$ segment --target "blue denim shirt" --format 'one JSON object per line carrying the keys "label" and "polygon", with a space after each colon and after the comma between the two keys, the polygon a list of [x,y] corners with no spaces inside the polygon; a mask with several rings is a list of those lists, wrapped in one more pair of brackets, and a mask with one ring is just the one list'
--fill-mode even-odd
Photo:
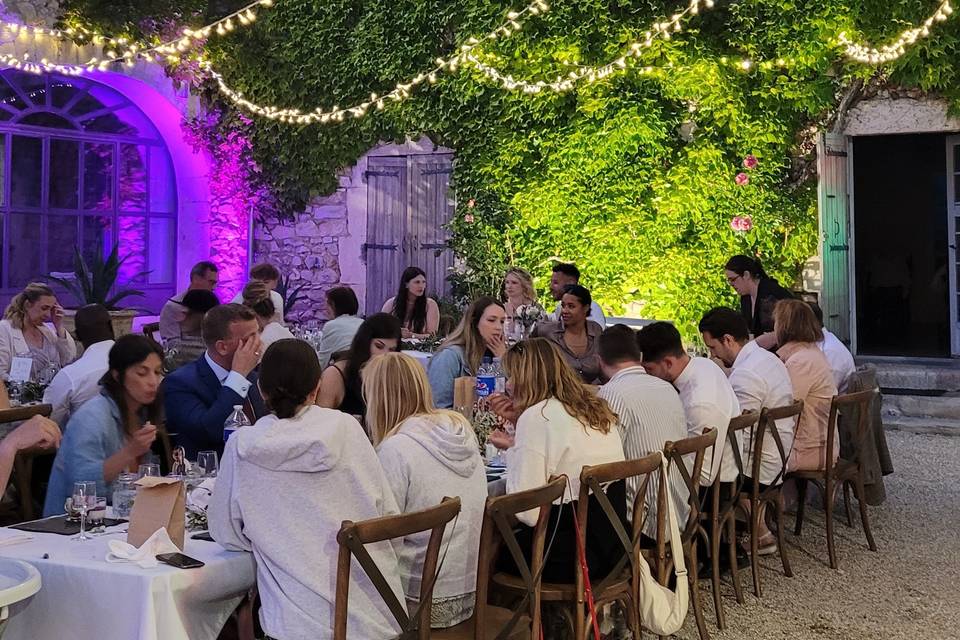
{"label": "blue denim shirt", "polygon": [[431,386],[434,398],[434,403],[437,408],[452,408],[454,401],[454,392],[455,380],[459,377],[474,375],[466,363],[464,349],[457,344],[443,349],[435,354],[431,360],[428,369],[428,379]]}
{"label": "blue denim shirt", "polygon": [[72,495],[74,483],[78,481],[96,481],[98,497],[112,498],[112,483],[108,485],[104,480],[103,467],[105,460],[119,451],[124,443],[119,407],[109,396],[100,394],[86,402],[70,417],[54,462],[44,505],[44,517],[64,513],[65,500]]}

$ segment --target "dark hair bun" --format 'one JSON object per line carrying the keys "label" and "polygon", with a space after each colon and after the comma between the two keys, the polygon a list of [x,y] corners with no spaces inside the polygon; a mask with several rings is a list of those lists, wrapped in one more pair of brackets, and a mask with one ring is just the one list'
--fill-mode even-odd
{"label": "dark hair bun", "polygon": [[267,405],[277,417],[283,419],[293,417],[299,407],[306,403],[309,395],[315,390],[320,379],[321,371],[317,355],[314,349],[304,341],[296,339],[282,339],[272,344],[264,354],[260,370],[259,384],[264,394]]}

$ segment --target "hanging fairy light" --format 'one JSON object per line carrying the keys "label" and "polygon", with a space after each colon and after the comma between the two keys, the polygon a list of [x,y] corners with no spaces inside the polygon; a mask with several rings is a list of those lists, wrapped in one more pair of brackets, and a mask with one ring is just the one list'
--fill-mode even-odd
{"label": "hanging fairy light", "polygon": [[915,44],[919,40],[929,37],[936,23],[944,22],[953,14],[954,10],[949,0],[943,0],[935,12],[918,26],[906,30],[892,43],[876,48],[854,42],[847,36],[846,32],[841,32],[838,37],[839,43],[844,46],[846,57],[861,63],[875,65],[892,62],[904,55],[908,47]]}

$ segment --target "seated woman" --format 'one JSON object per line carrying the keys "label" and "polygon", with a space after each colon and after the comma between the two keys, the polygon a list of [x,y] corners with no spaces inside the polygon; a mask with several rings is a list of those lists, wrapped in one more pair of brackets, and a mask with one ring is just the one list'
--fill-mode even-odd
{"label": "seated woman", "polygon": [[[363,390],[367,408],[367,425],[384,471],[402,513],[436,506],[447,496],[459,496],[462,504],[457,526],[445,529],[441,548],[447,550],[440,574],[434,587],[431,620],[432,628],[443,628],[455,625],[471,617],[474,608],[480,532],[487,494],[485,470],[476,436],[467,420],[461,414],[434,408],[431,390],[422,366],[412,357],[402,354],[387,354],[370,362],[364,373]],[[400,571],[409,610],[414,612],[418,604],[424,555],[429,541],[429,531],[404,538],[399,549]]]}
{"label": "seated woman", "polygon": [[507,350],[504,335],[505,312],[502,304],[492,297],[481,297],[472,303],[467,309],[458,327],[444,342],[429,363],[428,377],[437,406],[441,408],[453,408],[455,380],[460,377],[475,375],[485,356],[502,357]]}
{"label": "seated woman", "polygon": [[524,269],[513,267],[506,272],[503,284],[504,308],[507,318],[507,334],[512,336],[521,333],[514,320],[518,307],[534,305],[538,306],[532,276]]}
{"label": "seated woman", "polygon": [[107,372],[101,380],[102,393],[85,403],[69,418],[61,445],[54,461],[44,507],[44,516],[63,514],[66,498],[72,495],[73,484],[78,481],[96,481],[98,495],[111,499],[113,482],[121,472],[136,471],[143,457],[149,453],[157,435],[157,427],[161,422],[160,382],[163,376],[161,346],[143,335],[128,334],[119,338],[109,352]]}
{"label": "seated woman", "polygon": [[[826,442],[830,409],[833,397],[838,393],[830,366],[817,344],[822,335],[815,314],[804,301],[791,299],[778,302],[774,311],[774,333],[779,347],[777,354],[786,366],[793,388],[795,399],[804,401],[787,465],[788,471],[826,469]],[[839,430],[834,438],[833,457],[835,462],[839,455]]]}
{"label": "seated woman", "polygon": [[219,300],[213,292],[202,289],[188,290],[184,295],[180,303],[187,311],[184,320],[180,323],[181,331],[179,336],[171,338],[165,344],[166,353],[165,362],[165,370],[169,373],[184,365],[196,360],[204,354],[207,348],[201,334],[201,326],[204,315],[211,309],[219,304]]}
{"label": "seated woman", "polygon": [[244,288],[242,294],[243,304],[253,310],[257,316],[257,320],[261,330],[262,347],[264,351],[271,344],[281,339],[290,339],[294,338],[293,334],[282,324],[276,320],[276,309],[275,304],[271,296],[272,292],[266,283],[254,280],[248,283]]}
{"label": "seated woman", "polygon": [[[36,379],[43,372],[53,367],[60,369],[73,361],[77,355],[77,348],[73,338],[63,325],[64,312],[50,287],[41,283],[31,283],[11,300],[0,323],[0,379],[8,380],[13,360],[17,357],[32,359],[31,379]],[[53,326],[53,331],[45,325],[48,320]]]}
{"label": "seated woman", "polygon": [[601,375],[601,371],[598,350],[598,339],[603,330],[601,326],[588,318],[592,303],[592,297],[588,289],[579,285],[567,285],[561,298],[560,309],[560,322],[541,323],[534,332],[534,336],[546,338],[556,346],[567,362],[580,377],[583,382],[590,384],[597,383]]}
{"label": "seated woman", "polygon": [[380,313],[371,316],[362,323],[355,336],[350,349],[345,358],[335,362],[324,370],[316,403],[321,407],[335,409],[357,417],[362,421],[367,412],[362,393],[361,372],[371,359],[386,353],[398,351],[401,338],[400,320],[390,314]]}
{"label": "seated woman", "polygon": [[423,338],[435,334],[439,328],[440,316],[439,307],[433,299],[426,296],[427,281],[425,271],[416,267],[408,267],[403,273],[397,295],[387,300],[382,307],[382,312],[394,315],[401,321],[403,329],[402,338]]}
{"label": "seated woman", "polygon": [[[554,475],[568,476],[568,490],[562,499],[563,504],[576,500],[580,490],[579,476],[584,466],[624,461],[624,455],[616,416],[606,402],[585,386],[553,345],[544,338],[519,342],[507,352],[502,363],[512,388],[512,402],[495,404],[504,418],[516,424],[514,437],[497,430],[488,441],[507,451],[506,493],[514,493],[542,486]],[[597,501],[591,498],[588,508],[588,533],[585,545],[591,580],[597,583],[611,571],[622,555],[611,541],[617,536]],[[554,504],[551,515],[550,533],[559,517],[559,525],[550,555],[545,565],[543,579],[552,582],[571,582],[574,578],[574,560],[577,556],[572,503],[561,508]],[[609,485],[606,492],[622,520],[626,523],[626,489],[623,481]],[[532,529],[539,515],[537,509],[517,515],[524,528],[521,537],[527,549],[532,539]],[[504,553],[499,563],[504,570],[509,570],[512,563]]]}
{"label": "seated woman", "polygon": [[[209,530],[213,538],[227,550],[252,552],[256,559],[258,588],[262,604],[260,619],[265,634],[278,640],[332,637],[336,589],[338,544],[335,538],[344,520],[359,521],[397,513],[396,502],[374,451],[354,419],[346,414],[312,405],[320,378],[320,369],[314,349],[301,340],[279,340],[266,350],[262,360],[259,381],[264,400],[272,413],[258,420],[254,425],[240,429],[227,442],[208,511]],[[380,640],[397,637],[399,628],[365,573],[355,565],[350,577],[347,637]],[[389,542],[365,546],[395,594],[402,593],[395,550]]]}
{"label": "seated woman", "polygon": [[773,310],[779,300],[791,299],[795,296],[779,284],[777,280],[768,276],[764,270],[759,260],[742,255],[736,255],[728,260],[725,266],[725,277],[740,297],[742,315],[746,319],[752,335],[761,347],[772,350],[777,346],[774,330]]}
{"label": "seated woman", "polygon": [[333,355],[349,349],[355,335],[364,319],[358,317],[359,305],[355,292],[349,287],[342,286],[329,289],[325,296],[329,320],[324,324],[320,348],[318,352],[321,368],[327,367]]}

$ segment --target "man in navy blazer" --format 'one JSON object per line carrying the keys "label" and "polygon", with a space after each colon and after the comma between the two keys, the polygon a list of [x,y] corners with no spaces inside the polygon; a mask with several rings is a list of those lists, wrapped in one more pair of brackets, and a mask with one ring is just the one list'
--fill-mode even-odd
{"label": "man in navy blazer", "polygon": [[257,387],[255,369],[262,354],[259,325],[253,310],[239,304],[224,304],[210,309],[203,318],[202,333],[207,349],[204,355],[195,361],[179,368],[165,379],[162,386],[166,418],[166,428],[174,437],[177,444],[183,447],[189,459],[195,458],[198,451],[214,450],[222,454],[224,446],[223,435],[224,423],[232,412],[235,405],[243,405],[247,414],[255,419],[263,416],[266,412]]}

